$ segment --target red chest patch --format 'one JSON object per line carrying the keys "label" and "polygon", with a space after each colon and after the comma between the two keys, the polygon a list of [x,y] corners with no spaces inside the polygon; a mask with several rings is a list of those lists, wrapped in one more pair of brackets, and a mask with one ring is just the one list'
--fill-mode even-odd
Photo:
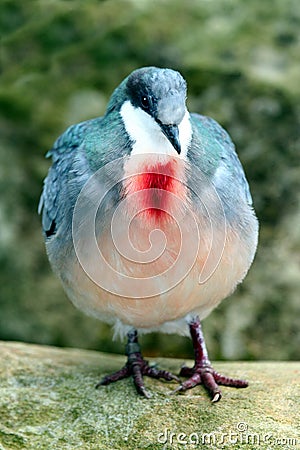
{"label": "red chest patch", "polygon": [[129,205],[131,202],[137,213],[146,214],[148,218],[159,219],[165,219],[173,213],[175,209],[182,208],[182,204],[186,199],[186,192],[184,162],[181,160],[169,157],[163,161],[158,160],[153,154],[150,162],[149,159],[143,161],[138,160],[136,165],[131,164],[127,166],[129,176],[124,182],[125,192]]}

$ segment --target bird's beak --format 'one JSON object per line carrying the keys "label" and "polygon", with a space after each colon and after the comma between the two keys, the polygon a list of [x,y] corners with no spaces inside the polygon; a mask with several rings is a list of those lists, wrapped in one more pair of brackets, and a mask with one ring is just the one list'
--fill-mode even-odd
{"label": "bird's beak", "polygon": [[168,125],[161,123],[159,123],[161,129],[164,134],[177,152],[179,155],[181,152],[181,146],[179,138],[179,130],[177,125]]}

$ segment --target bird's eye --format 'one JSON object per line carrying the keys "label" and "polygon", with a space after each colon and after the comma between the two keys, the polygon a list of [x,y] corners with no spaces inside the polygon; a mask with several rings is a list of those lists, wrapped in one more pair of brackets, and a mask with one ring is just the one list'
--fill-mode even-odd
{"label": "bird's eye", "polygon": [[149,104],[149,100],[147,96],[143,96],[141,99],[141,103],[143,108],[146,109],[148,109],[150,105]]}

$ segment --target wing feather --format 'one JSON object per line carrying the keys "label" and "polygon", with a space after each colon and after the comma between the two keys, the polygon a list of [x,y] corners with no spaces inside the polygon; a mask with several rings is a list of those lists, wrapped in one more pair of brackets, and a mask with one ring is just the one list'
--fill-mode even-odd
{"label": "wing feather", "polygon": [[44,181],[43,190],[40,199],[38,209],[39,214],[42,214],[42,223],[44,232],[48,238],[55,233],[57,228],[57,220],[63,206],[59,198],[59,195],[64,188],[64,183],[68,183],[68,176],[72,166],[74,158],[83,141],[86,128],[88,126],[88,122],[83,122],[83,123],[71,126],[57,139],[52,148],[47,154],[46,157],[52,157],[53,164],[50,168],[47,176]]}
{"label": "wing feather", "polygon": [[[219,191],[226,188],[229,189],[238,188],[247,203],[252,206],[252,199],[247,180],[243,168],[236,152],[235,147],[228,133],[214,120],[208,117],[196,114],[191,114],[192,123],[197,132],[199,140],[202,141],[203,151],[206,159],[204,163],[204,167],[211,171],[211,179],[213,183]],[[194,161],[195,163],[195,155],[193,155]]]}

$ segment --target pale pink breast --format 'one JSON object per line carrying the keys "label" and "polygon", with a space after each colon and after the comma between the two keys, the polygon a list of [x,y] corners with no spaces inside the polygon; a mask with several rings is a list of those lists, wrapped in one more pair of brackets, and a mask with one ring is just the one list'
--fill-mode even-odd
{"label": "pale pink breast", "polygon": [[225,297],[229,295],[238,282],[242,280],[250,265],[255,251],[232,229],[228,228],[224,238],[224,229],[215,225],[214,229],[200,217],[196,217],[188,199],[188,190],[185,183],[186,176],[184,162],[176,158],[164,159],[160,157],[156,159],[152,156],[147,159],[129,158],[125,166],[125,175],[123,183],[123,208],[117,218],[117,224],[99,237],[98,244],[104,259],[100,261],[92,249],[86,251],[90,256],[89,265],[96,277],[96,281],[89,277],[77,261],[70,272],[70,278],[65,287],[73,302],[81,309],[103,320],[112,321],[118,318],[124,323],[137,327],[155,327],[167,321],[176,320],[195,310],[202,318]]}

